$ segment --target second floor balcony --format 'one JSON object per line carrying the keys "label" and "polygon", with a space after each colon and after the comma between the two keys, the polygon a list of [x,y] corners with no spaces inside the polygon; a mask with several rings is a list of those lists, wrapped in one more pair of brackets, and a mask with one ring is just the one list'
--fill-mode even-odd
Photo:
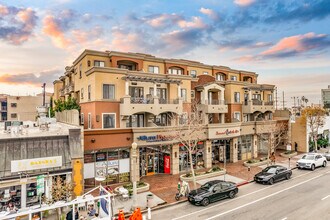
{"label": "second floor balcony", "polygon": [[136,97],[126,96],[121,99],[120,110],[120,114],[123,115],[131,115],[142,112],[148,112],[157,115],[164,112],[174,112],[180,114],[182,113],[183,107],[183,101],[180,99],[162,99],[155,97],[154,98],[150,98]]}
{"label": "second floor balcony", "polygon": [[244,113],[248,114],[253,113],[257,111],[264,113],[268,111],[274,112],[275,110],[274,106],[274,102],[272,101],[264,101],[255,99],[253,100],[248,100],[244,101],[242,108]]}
{"label": "second floor balcony", "polygon": [[225,101],[226,100],[222,100],[215,99],[211,100],[205,100],[204,102],[202,101],[200,105],[200,110],[207,114],[218,113],[227,113],[228,111],[228,107]]}

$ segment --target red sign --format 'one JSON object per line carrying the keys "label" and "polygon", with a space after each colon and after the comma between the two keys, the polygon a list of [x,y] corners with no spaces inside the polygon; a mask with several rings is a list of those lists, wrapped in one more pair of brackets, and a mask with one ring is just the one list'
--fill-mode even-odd
{"label": "red sign", "polygon": [[168,173],[169,175],[170,171],[170,156],[164,156],[164,173]]}
{"label": "red sign", "polygon": [[217,131],[216,130],[216,135],[226,135],[235,134],[239,132],[239,130],[235,129],[231,130],[227,129],[226,130],[221,132]]}

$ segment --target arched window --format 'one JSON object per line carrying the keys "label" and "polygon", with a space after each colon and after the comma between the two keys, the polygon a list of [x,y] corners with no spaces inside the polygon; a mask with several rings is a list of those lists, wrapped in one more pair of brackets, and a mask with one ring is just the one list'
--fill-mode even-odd
{"label": "arched window", "polygon": [[183,75],[183,69],[179,67],[172,67],[168,69],[168,74],[177,75]]}
{"label": "arched window", "polygon": [[226,79],[226,75],[222,73],[217,73],[216,76],[216,80],[219,81],[225,81]]}

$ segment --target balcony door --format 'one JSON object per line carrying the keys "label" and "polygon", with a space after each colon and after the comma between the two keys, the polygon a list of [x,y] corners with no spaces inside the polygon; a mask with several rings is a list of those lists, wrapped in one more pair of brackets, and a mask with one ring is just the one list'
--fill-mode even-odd
{"label": "balcony door", "polygon": [[143,87],[129,87],[129,95],[132,97],[139,98],[143,97],[144,93],[144,91]]}
{"label": "balcony door", "polygon": [[[159,103],[161,103],[161,104],[165,102],[166,102],[167,96],[167,89],[165,88],[157,88],[156,94],[157,92],[157,96],[159,99]],[[154,89],[155,88],[150,88],[149,91],[150,94],[153,95]]]}

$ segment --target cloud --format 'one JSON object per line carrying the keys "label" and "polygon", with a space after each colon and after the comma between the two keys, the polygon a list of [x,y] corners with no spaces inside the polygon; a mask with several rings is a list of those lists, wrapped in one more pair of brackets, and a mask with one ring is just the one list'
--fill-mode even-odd
{"label": "cloud", "polygon": [[181,16],[174,13],[170,14],[158,14],[145,17],[144,17],[140,19],[136,17],[131,17],[143,22],[154,28],[164,28],[169,27],[181,20],[182,20],[182,18]]}
{"label": "cloud", "polygon": [[234,3],[240,6],[244,7],[252,5],[256,0],[234,0]]}
{"label": "cloud", "polygon": [[207,27],[207,26],[200,17],[192,17],[192,21],[181,20],[177,22],[179,27],[184,28],[193,28],[202,29]]}
{"label": "cloud", "polygon": [[17,74],[8,74],[2,75],[0,76],[0,80],[2,83],[9,84],[17,85],[22,84],[36,85],[40,85],[45,82],[48,84],[53,82],[54,80],[58,79],[58,76],[62,74],[64,70],[55,69],[53,70],[48,70],[35,73]]}
{"label": "cloud", "polygon": [[318,35],[312,32],[303,35],[299,35],[288,37],[282,39],[275,45],[269,49],[261,53],[261,56],[265,57],[274,58],[288,57],[315,50],[322,50],[330,46],[330,40],[328,39],[328,35],[322,34],[318,34]]}
{"label": "cloud", "polygon": [[244,56],[234,59],[237,61],[244,62],[271,59],[278,59],[299,56],[305,55],[311,58],[317,55],[316,51],[322,51],[330,47],[330,40],[326,34],[316,34],[312,32],[301,35],[297,35],[284,38],[278,41],[275,45],[264,51],[255,56],[249,55]]}
{"label": "cloud", "polygon": [[233,50],[244,50],[260,48],[270,46],[273,44],[269,42],[255,42],[254,40],[248,39],[234,39],[232,40],[227,40],[221,41],[217,43],[219,45],[220,51]]}
{"label": "cloud", "polygon": [[206,15],[210,17],[210,18],[214,20],[218,20],[220,19],[220,15],[215,11],[211,9],[203,8],[203,6],[200,10],[201,13]]}
{"label": "cloud", "polygon": [[115,49],[113,50],[118,50],[126,52],[140,51],[144,48],[148,47],[149,44],[146,41],[147,38],[143,32],[136,32],[122,29],[119,27],[113,27],[112,30],[112,36],[113,38],[111,42],[111,47]]}
{"label": "cloud", "polygon": [[57,15],[47,15],[43,20],[43,31],[46,35],[50,36],[53,42],[57,47],[64,48],[68,47],[71,43],[71,40],[69,39],[65,36],[65,32],[69,30],[71,26],[72,21],[76,18],[75,14],[76,13],[71,10],[65,10],[63,11]]}
{"label": "cloud", "polygon": [[36,16],[36,12],[30,8],[19,8],[10,6],[10,7],[4,5],[0,5],[0,39],[15,45],[19,45],[25,42],[32,36],[34,28],[35,28],[38,17]]}

